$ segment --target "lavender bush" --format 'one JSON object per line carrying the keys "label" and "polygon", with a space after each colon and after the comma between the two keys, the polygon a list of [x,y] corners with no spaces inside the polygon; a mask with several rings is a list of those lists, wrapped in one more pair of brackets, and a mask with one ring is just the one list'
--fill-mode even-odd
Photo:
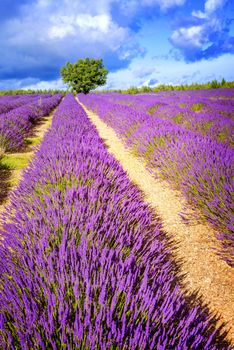
{"label": "lavender bush", "polygon": [[221,329],[216,329],[215,320],[194,296],[189,299],[182,291],[178,269],[171,253],[172,245],[162,230],[160,221],[143,201],[141,192],[129,182],[127,175],[116,160],[110,155],[83,110],[71,95],[67,95],[58,108],[54,116],[52,126],[18,188],[13,194],[1,235],[3,239],[0,246],[0,345],[2,349],[120,349],[133,350],[142,349],[172,350],[201,349],[208,350],[232,349],[225,341]]}

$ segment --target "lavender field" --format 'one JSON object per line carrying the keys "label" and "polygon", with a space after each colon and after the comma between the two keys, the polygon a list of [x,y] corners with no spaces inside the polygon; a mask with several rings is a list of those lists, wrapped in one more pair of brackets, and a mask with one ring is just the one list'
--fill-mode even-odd
{"label": "lavender field", "polygon": [[[166,350],[215,350],[232,348],[226,339],[226,332],[217,323],[217,319],[197,295],[185,290],[179,262],[176,257],[176,246],[164,231],[160,217],[144,202],[142,193],[130,180],[120,164],[110,153],[83,109],[72,95],[67,94],[63,100],[61,95],[41,96],[24,96],[6,96],[0,98],[0,146],[3,153],[19,151],[23,146],[24,140],[37,120],[48,114],[57,106],[53,116],[52,126],[46,134],[17,188],[11,192],[10,202],[1,217],[0,240],[0,349],[93,349],[145,350],[149,349]],[[233,124],[234,90],[220,90],[167,92],[133,96],[114,93],[101,93],[78,96],[80,101],[99,115],[108,125],[112,127],[134,154],[142,159],[154,176],[161,176],[173,186],[181,190],[191,205],[217,230],[217,238],[222,244],[221,257],[229,266],[233,266],[234,239],[233,232]]]}
{"label": "lavender field", "polygon": [[156,176],[167,180],[173,187],[182,191],[192,208],[198,208],[196,215],[200,220],[203,216],[217,231],[217,238],[223,247],[218,252],[230,266],[234,266],[234,239],[233,192],[234,188],[233,175],[234,153],[233,149],[234,143],[233,133],[234,129],[234,89],[216,89],[212,90],[184,91],[171,91],[154,94],[128,95],[116,93],[104,93],[84,95],[79,95],[79,99],[90,109],[96,112],[106,123],[112,127],[125,143],[138,157],[142,158],[149,170]]}

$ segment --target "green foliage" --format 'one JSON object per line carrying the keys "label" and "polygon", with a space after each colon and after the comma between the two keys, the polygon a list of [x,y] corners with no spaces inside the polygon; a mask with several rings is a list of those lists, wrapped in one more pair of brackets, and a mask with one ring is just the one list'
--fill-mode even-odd
{"label": "green foliage", "polygon": [[226,85],[226,80],[223,78],[221,82],[221,85],[224,86]]}
{"label": "green foliage", "polygon": [[41,138],[39,137],[35,137],[31,138],[33,137],[27,137],[29,138],[25,138],[24,141],[25,145],[36,146],[41,142]]}
{"label": "green foliage", "polygon": [[[234,88],[234,81],[227,82],[224,78],[223,78],[221,82],[214,80],[210,82],[200,84],[198,83],[187,84],[175,85],[176,86],[171,85],[161,84],[155,87],[148,87],[144,86],[139,88],[137,87],[131,86],[130,88],[121,90],[119,89],[105,90],[105,91],[112,92],[116,92],[126,94],[131,94],[144,93],[151,92],[168,91],[189,90],[211,89],[212,88]],[[100,92],[104,92],[104,90],[100,91]]]}
{"label": "green foliage", "polygon": [[29,89],[25,90],[17,89],[19,90],[0,90],[0,96],[9,95],[16,95],[21,94],[19,95],[26,94],[44,94],[42,93],[49,94],[55,94],[59,93],[63,94],[67,93],[63,90],[56,89],[56,90],[51,89],[45,90],[40,89],[36,90]]}
{"label": "green foliage", "polygon": [[79,93],[81,92],[87,94],[92,90],[96,88],[105,84],[108,71],[103,65],[102,59],[92,59],[86,58],[84,59],[80,59],[73,64],[67,61],[66,65],[61,68],[60,72],[64,83],[68,84],[68,85],[74,93]]}
{"label": "green foliage", "polygon": [[195,103],[191,106],[191,110],[197,112],[202,110],[204,106],[202,103]]}
{"label": "green foliage", "polygon": [[[131,94],[135,94],[139,92],[139,89],[137,87],[131,86],[130,88],[126,90],[126,93]],[[121,89],[120,92],[122,92]]]}
{"label": "green foliage", "polygon": [[3,168],[7,168],[15,170],[20,170],[25,168],[28,164],[30,160],[31,156],[31,154],[25,153],[19,154],[15,153],[17,154],[6,154],[2,156],[0,167]]}
{"label": "green foliage", "polygon": [[180,124],[181,123],[183,118],[183,114],[181,113],[177,113],[173,118],[172,116],[172,120],[177,124]]}
{"label": "green foliage", "polygon": [[141,89],[142,92],[151,92],[151,87],[147,86],[142,86]]}
{"label": "green foliage", "polygon": [[210,85],[212,89],[213,88],[219,88],[220,87],[220,83],[215,79],[216,80],[211,81]]}
{"label": "green foliage", "polygon": [[163,105],[161,104],[155,104],[155,105],[149,108],[148,113],[148,114],[153,115],[156,111],[157,110]]}

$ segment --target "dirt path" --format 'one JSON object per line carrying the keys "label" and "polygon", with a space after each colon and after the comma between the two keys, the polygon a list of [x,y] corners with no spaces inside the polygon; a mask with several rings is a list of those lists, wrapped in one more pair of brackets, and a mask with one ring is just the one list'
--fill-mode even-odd
{"label": "dirt path", "polygon": [[211,237],[215,235],[210,227],[204,224],[188,225],[184,223],[179,214],[182,211],[184,200],[180,193],[171,189],[165,181],[155,179],[145,168],[144,164],[140,161],[128,151],[112,129],[105,124],[97,115],[90,111],[82,104],[90,119],[96,127],[100,136],[108,147],[109,152],[120,162],[124,169],[128,174],[130,179],[143,191],[145,200],[151,207],[156,209],[163,221],[164,230],[178,242],[177,257],[183,261],[182,268],[182,272],[186,274],[185,279],[185,289],[191,291],[198,291],[204,302],[208,304],[209,309],[216,314],[220,315],[220,322],[225,321],[227,324],[228,339],[234,344],[234,270],[230,267],[216,255],[212,249],[213,245]]}

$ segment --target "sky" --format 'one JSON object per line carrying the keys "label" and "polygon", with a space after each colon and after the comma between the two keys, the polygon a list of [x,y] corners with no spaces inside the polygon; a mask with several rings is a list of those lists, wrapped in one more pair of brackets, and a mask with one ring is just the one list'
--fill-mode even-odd
{"label": "sky", "polygon": [[109,71],[107,82],[104,88],[127,88],[131,86],[155,86],[159,84],[187,84],[195,82],[201,83],[215,79],[220,80],[224,78],[228,81],[234,80],[234,0],[85,0],[0,0],[0,89],[10,89],[31,88],[35,89],[64,88],[60,75],[60,68],[68,61],[73,63],[79,59],[87,57],[102,58],[105,65]]}

